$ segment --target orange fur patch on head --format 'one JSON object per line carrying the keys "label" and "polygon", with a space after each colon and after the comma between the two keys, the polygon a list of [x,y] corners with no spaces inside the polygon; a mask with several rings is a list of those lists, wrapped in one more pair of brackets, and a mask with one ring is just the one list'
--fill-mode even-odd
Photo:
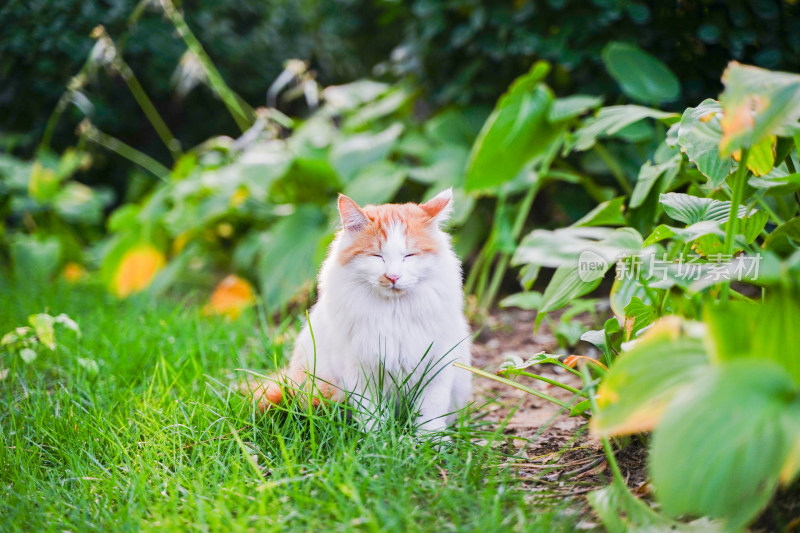
{"label": "orange fur patch on head", "polygon": [[367,205],[360,210],[368,220],[365,227],[359,231],[352,243],[340,255],[339,260],[342,265],[346,264],[358,255],[374,255],[379,253],[382,243],[386,240],[389,227],[398,223],[404,226],[407,238],[407,244],[410,250],[417,254],[435,253],[437,249],[436,243],[430,232],[432,219],[440,211],[443,206],[431,213],[431,208],[425,208],[429,203],[421,205],[411,203],[401,204]]}

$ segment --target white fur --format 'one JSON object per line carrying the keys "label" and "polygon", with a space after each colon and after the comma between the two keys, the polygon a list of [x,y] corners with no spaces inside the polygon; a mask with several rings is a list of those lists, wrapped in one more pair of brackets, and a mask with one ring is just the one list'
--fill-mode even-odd
{"label": "white fur", "polygon": [[[448,205],[434,219],[429,229],[439,252],[408,256],[404,225],[399,222],[390,227],[379,257],[357,256],[344,266],[339,261],[340,254],[351,242],[357,232],[346,228],[363,226],[347,207],[342,214],[344,225],[333,242],[319,275],[319,296],[309,315],[311,330],[307,323],[297,338],[291,366],[302,365],[319,378],[341,388],[370,409],[374,404],[375,386],[382,361],[385,371],[399,381],[410,375],[410,383],[427,380],[438,370],[442,369],[424,389],[418,407],[420,428],[425,431],[442,429],[456,417],[453,413],[467,404],[471,390],[471,373],[453,366],[453,362],[470,363],[470,334],[464,314],[460,263],[452,249],[449,236],[439,226],[450,212],[451,194],[449,189],[438,196],[448,198]],[[382,286],[379,281],[383,275],[399,277],[394,288]],[[421,375],[427,361],[441,361],[426,377]]]}

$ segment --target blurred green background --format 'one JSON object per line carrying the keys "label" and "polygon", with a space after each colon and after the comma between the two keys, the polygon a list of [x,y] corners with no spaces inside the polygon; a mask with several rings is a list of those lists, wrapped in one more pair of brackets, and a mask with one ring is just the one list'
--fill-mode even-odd
{"label": "blurred green background", "polygon": [[[496,2],[473,0],[395,2],[385,0],[132,2],[10,1],[0,8],[0,76],[0,144],[6,154],[0,162],[0,214],[5,221],[0,239],[0,258],[9,274],[32,271],[52,277],[69,265],[73,272],[98,271],[111,286],[126,250],[152,246],[154,273],[171,264],[153,286],[167,291],[177,284],[208,289],[231,272],[251,281],[275,308],[285,305],[312,278],[332,229],[331,201],[337,191],[359,194],[362,202],[419,200],[446,186],[455,186],[458,210],[455,222],[457,250],[469,264],[479,263],[466,281],[487,307],[511,280],[504,262],[496,270],[492,253],[512,254],[525,228],[562,225],[578,219],[596,205],[631,190],[642,164],[650,159],[664,134],[663,124],[634,123],[602,147],[557,158],[557,172],[532,188],[530,175],[503,185],[465,187],[465,169],[480,128],[500,95],[538,60],[549,62],[548,87],[556,97],[577,94],[597,97],[574,116],[603,104],[640,103],[675,112],[721,91],[720,74],[730,59],[774,69],[793,69],[800,57],[800,22],[794,2],[755,0],[644,3],[626,0]],[[645,80],[624,81],[628,51]],[[270,289],[266,280],[283,271],[292,273],[283,288]],[[283,241],[278,232],[302,225],[304,235]],[[230,144],[255,122],[261,130]]]}

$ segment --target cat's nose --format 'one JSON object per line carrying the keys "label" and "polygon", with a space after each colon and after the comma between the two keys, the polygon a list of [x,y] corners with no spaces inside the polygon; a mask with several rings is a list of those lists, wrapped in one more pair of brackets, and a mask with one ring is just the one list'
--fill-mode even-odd
{"label": "cat's nose", "polygon": [[385,274],[386,278],[390,280],[394,286],[398,280],[399,280],[400,276],[396,274]]}

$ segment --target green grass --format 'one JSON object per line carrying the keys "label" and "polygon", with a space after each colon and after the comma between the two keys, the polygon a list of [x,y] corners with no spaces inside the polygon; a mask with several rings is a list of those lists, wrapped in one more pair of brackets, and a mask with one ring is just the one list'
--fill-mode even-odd
{"label": "green grass", "polygon": [[[264,369],[285,361],[283,335],[268,333],[255,313],[232,323],[202,316],[197,307],[180,302],[135,298],[121,303],[94,286],[52,285],[32,287],[0,287],[0,335],[26,323],[30,313],[68,313],[82,328],[81,338],[66,329],[57,330],[58,348],[52,352],[44,348],[30,365],[12,353],[0,352],[0,367],[10,370],[0,384],[0,530],[198,530],[407,531],[411,530],[550,531],[569,528],[560,510],[534,507],[510,474],[496,466],[503,462],[487,445],[476,445],[476,425],[463,418],[451,442],[440,447],[395,425],[365,436],[340,407],[311,414],[300,407],[259,415],[246,400],[227,387],[245,375],[238,368]],[[79,358],[95,360],[100,370],[94,375],[77,362]]]}

